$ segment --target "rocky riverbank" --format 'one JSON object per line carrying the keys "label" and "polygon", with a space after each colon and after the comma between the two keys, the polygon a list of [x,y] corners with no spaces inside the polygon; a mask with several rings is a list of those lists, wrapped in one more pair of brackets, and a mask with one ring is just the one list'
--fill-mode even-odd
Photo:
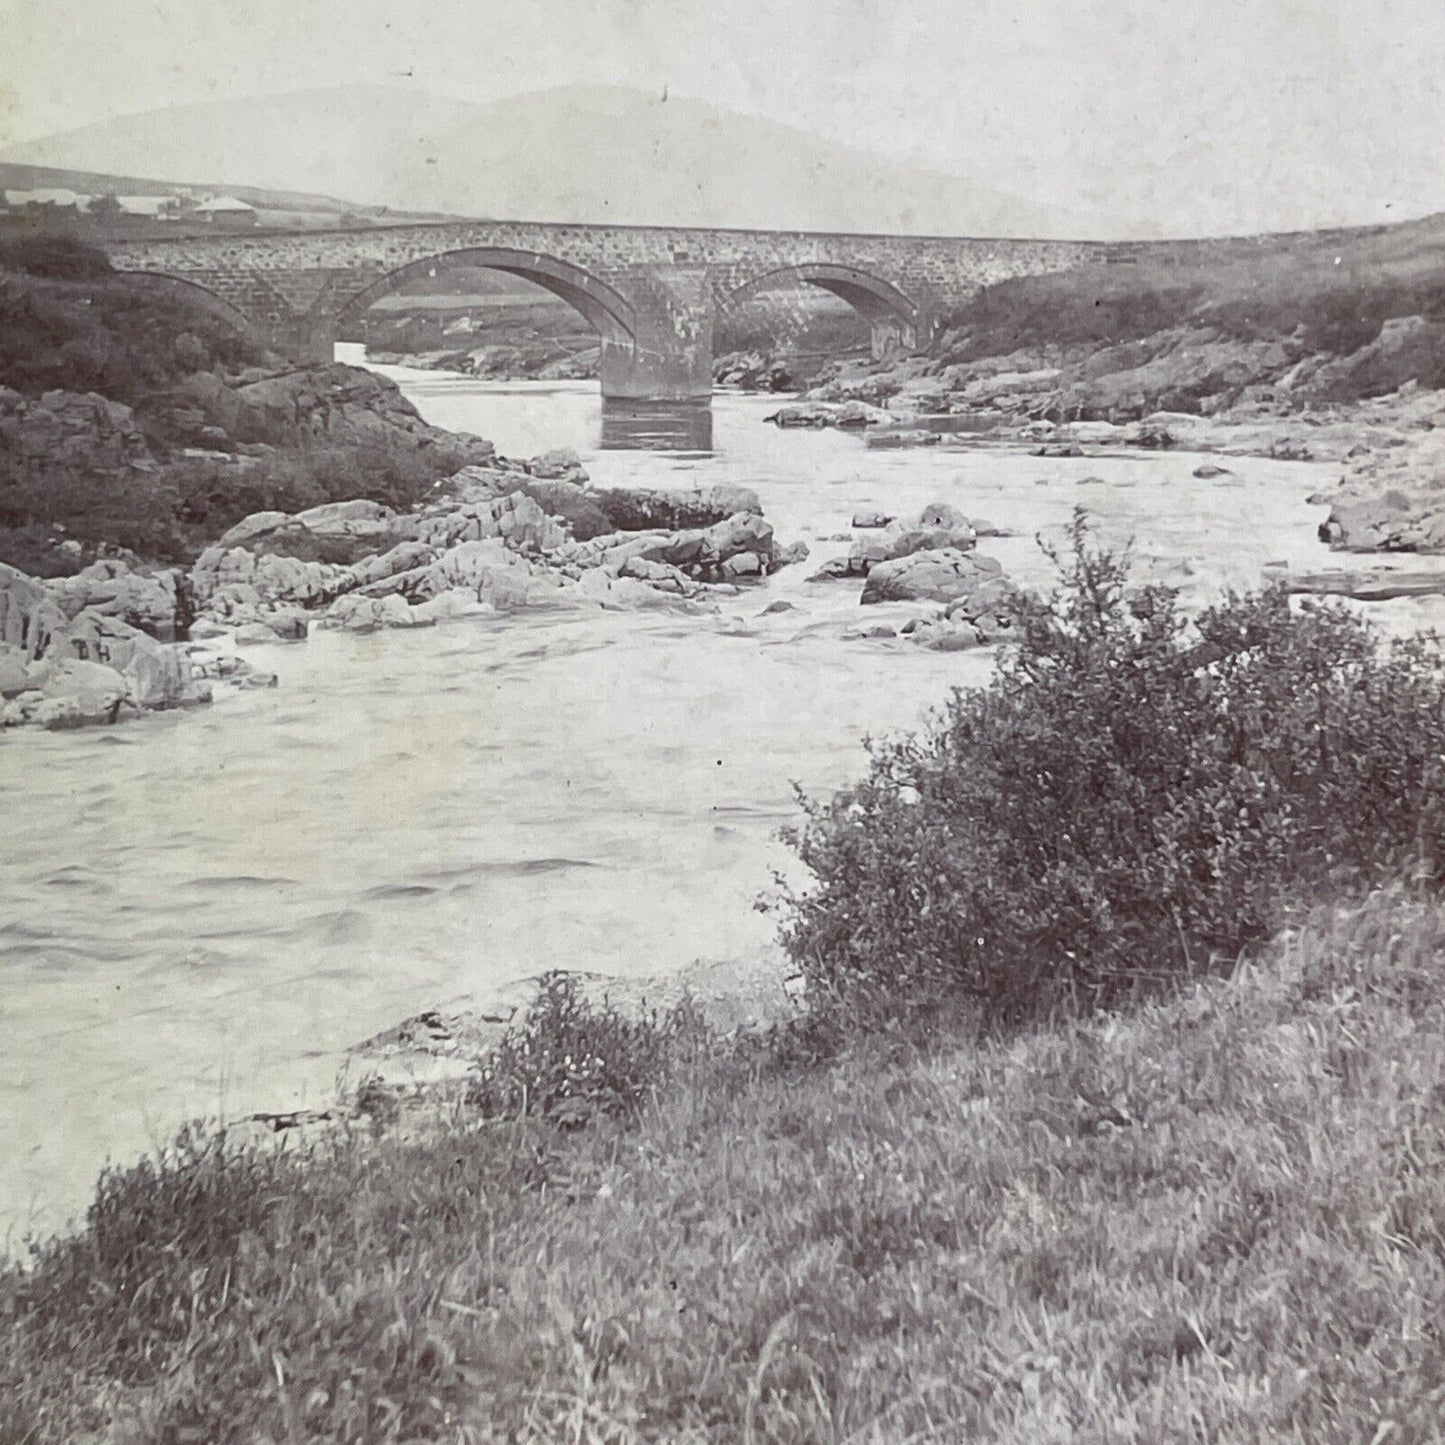
{"label": "rocky riverbank", "polygon": [[743,487],[717,487],[690,492],[591,488],[574,454],[555,453],[523,463],[498,458],[464,468],[437,485],[426,501],[405,510],[360,498],[291,512],[257,511],[234,525],[187,569],[149,569],[121,558],[101,559],[71,576],[40,580],[10,568],[0,569],[0,692],[3,723],[56,727],[116,721],[131,711],[208,701],[207,678],[254,685],[257,676],[241,664],[212,658],[210,643],[223,638],[252,643],[303,639],[312,625],[359,630],[426,626],[448,617],[543,608],[716,610],[716,599],[807,555],[805,546],[780,547],[755,495]]}
{"label": "rocky riverbank", "polygon": [[368,349],[368,359],[379,364],[460,374],[491,381],[597,379],[600,368],[600,348],[595,345],[520,345],[498,343],[468,348],[408,352]]}
{"label": "rocky riverbank", "polygon": [[[1385,322],[1374,340],[1344,356],[1306,351],[1301,341],[1244,342],[1186,331],[1119,346],[1051,347],[957,363],[942,355],[911,357],[889,364],[852,364],[767,418],[778,426],[856,429],[872,447],[1026,448],[1041,456],[1083,457],[1137,450],[1169,450],[1333,463],[1341,467],[1339,486],[1315,497],[1332,508],[1321,538],[1345,552],[1445,554],[1445,393],[1431,385],[1445,364],[1445,324],[1409,316]],[[1376,584],[1367,577],[1354,592],[1366,596]]]}

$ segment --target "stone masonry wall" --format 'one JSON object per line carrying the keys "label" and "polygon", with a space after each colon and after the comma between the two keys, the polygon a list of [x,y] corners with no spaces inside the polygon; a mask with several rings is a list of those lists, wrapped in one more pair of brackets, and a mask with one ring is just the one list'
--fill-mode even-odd
{"label": "stone masonry wall", "polygon": [[981,287],[1005,278],[1067,268],[1101,249],[1089,243],[989,240],[501,222],[462,222],[349,231],[241,234],[120,243],[107,248],[117,268],[178,276],[206,287],[264,325],[310,318],[319,326],[341,314],[349,301],[388,274],[404,266],[464,250],[496,248],[562,261],[630,298],[641,272],[676,266],[705,269],[713,308],[721,308],[736,291],[774,272],[820,264],[851,268],[899,290],[926,321],[958,304]]}

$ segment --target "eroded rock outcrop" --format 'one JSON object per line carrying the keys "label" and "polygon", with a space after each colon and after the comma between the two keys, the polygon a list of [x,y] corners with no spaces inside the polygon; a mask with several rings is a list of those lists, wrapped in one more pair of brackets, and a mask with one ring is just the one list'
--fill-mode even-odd
{"label": "eroded rock outcrop", "polygon": [[887,411],[864,400],[852,399],[843,401],[808,400],[784,407],[763,419],[781,428],[828,428],[859,429],[890,424],[895,418]]}
{"label": "eroded rock outcrop", "polygon": [[68,618],[86,610],[117,617],[150,635],[169,638],[185,629],[187,603],[179,593],[177,571],[169,570],[151,573],[136,572],[124,560],[102,558],[72,576],[48,580],[44,586]]}
{"label": "eroded rock outcrop", "polygon": [[190,705],[209,700],[209,690],[195,678],[184,648],[159,642],[121,618],[90,607],[68,617],[44,584],[0,563],[0,726],[35,724],[53,728],[115,722],[126,709],[150,710]]}
{"label": "eroded rock outcrop", "polygon": [[66,470],[88,474],[151,472],[155,468],[143,434],[130,407],[89,392],[49,391],[38,397],[28,397],[0,385],[0,448],[26,471]]}
{"label": "eroded rock outcrop", "polygon": [[449,432],[426,423],[393,381],[364,369],[335,363],[293,368],[229,384],[213,373],[201,372],[186,379],[173,393],[175,404],[200,414],[205,422],[239,443],[295,445],[299,437],[317,445],[350,446],[366,445],[413,451],[460,450],[479,463],[494,456],[490,442],[467,434]]}
{"label": "eroded rock outcrop", "polygon": [[1377,446],[1361,445],[1332,502],[1330,515],[1320,528],[1321,538],[1337,549],[1358,552],[1388,552],[1445,553],[1445,400],[1435,394],[1432,406],[1416,409],[1408,427],[1381,439]]}

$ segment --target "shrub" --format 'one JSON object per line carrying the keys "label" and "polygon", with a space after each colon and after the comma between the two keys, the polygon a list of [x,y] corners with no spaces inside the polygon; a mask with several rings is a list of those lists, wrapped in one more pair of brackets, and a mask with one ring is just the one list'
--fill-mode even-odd
{"label": "shrub", "polygon": [[664,1078],[684,1046],[698,1044],[704,1027],[694,1009],[684,1001],[669,1011],[645,1010],[630,1018],[604,998],[599,1002],[589,1001],[577,976],[553,972],[542,979],[537,999],[520,1024],[512,1026],[482,1062],[468,1089],[468,1103],[490,1116],[536,1114],[567,1124],[580,1124],[597,1114],[623,1115],[633,1113]]}
{"label": "shrub", "polygon": [[1296,611],[1281,590],[1228,598],[1189,623],[1168,588],[1128,589],[1126,562],[1092,547],[1078,516],[1059,594],[1024,605],[1019,646],[984,690],[959,691],[921,734],[874,745],[864,782],[826,802],[806,803],[807,823],[791,840],[816,880],[808,891],[784,893],[784,942],[805,977],[814,1008],[929,1018],[942,1004],[968,1005],[992,1020],[1010,1020],[1061,1005],[1103,1006],[1138,988],[1229,961],[1276,929],[1292,901],[1389,875],[1413,862],[1430,880],[1439,876],[1445,809],[1445,696],[1432,639],[1386,645],[1344,607],[1310,604]]}
{"label": "shrub", "polygon": [[152,391],[170,385],[196,369],[197,364],[240,367],[264,360],[264,351],[225,322],[184,297],[153,290],[136,279],[117,274],[7,272],[5,256],[0,253],[0,383],[32,396],[53,389],[94,392],[132,405]]}
{"label": "shrub", "polygon": [[63,534],[83,544],[89,552],[102,544],[131,551],[145,557],[168,561],[184,560],[191,550],[176,517],[180,498],[174,481],[164,469],[101,472],[63,461],[44,468],[25,464],[13,457],[0,456],[0,526],[30,537]]}
{"label": "shrub", "polygon": [[114,274],[105,252],[68,235],[42,231],[0,238],[0,269],[8,269],[39,277],[77,281],[91,280]]}

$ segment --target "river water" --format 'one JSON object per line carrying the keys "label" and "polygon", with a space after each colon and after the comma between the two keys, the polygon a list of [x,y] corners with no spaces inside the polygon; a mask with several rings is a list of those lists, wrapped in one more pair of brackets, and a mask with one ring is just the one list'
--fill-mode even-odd
{"label": "river water", "polygon": [[[226,693],[210,708],[76,734],[7,733],[0,748],[0,1239],[59,1225],[85,1203],[99,1166],[163,1141],[185,1117],[326,1103],[346,1047],[421,1008],[476,997],[553,966],[637,976],[703,961],[753,968],[771,946],[772,923],[752,906],[788,858],[775,834],[795,816],[791,782],[829,790],[860,772],[865,735],[913,726],[952,686],[986,677],[988,654],[931,654],[900,640],[846,639],[849,626],[905,618],[918,608],[857,608],[858,582],[807,583],[857,510],[908,514],[941,499],[1020,534],[980,544],[1026,584],[1048,576],[1033,533],[1062,525],[1082,502],[1111,537],[1135,536],[1140,569],[1201,596],[1223,584],[1254,585],[1267,561],[1324,565],[1307,496],[1333,477],[1319,466],[1233,460],[1234,478],[1194,480],[1192,455],[1048,460],[982,451],[877,451],[852,434],[781,431],[762,423],[775,399],[719,396],[711,455],[599,449],[601,407],[594,383],[500,385],[431,374],[396,373],[429,420],[492,437],[506,455],[577,446],[595,482],[687,486],[734,480],[756,488],[783,542],[805,538],[814,555],[705,617],[609,613],[458,621],[424,631],[357,636],[317,631],[307,643],[246,649],[281,680],[276,690]],[[796,609],[760,615],[778,597]]]}

